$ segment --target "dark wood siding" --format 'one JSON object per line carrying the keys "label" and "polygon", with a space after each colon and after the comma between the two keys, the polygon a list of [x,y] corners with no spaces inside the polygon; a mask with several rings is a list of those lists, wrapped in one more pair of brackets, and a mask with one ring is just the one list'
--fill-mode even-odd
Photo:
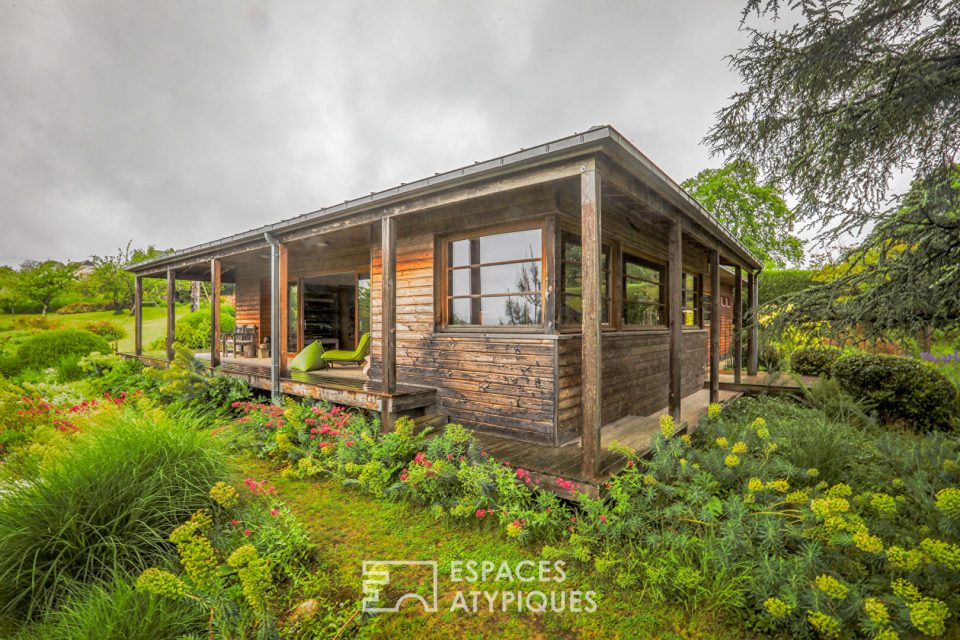
{"label": "dark wood siding", "polygon": [[[605,332],[602,338],[603,351],[602,386],[602,420],[605,425],[627,415],[645,416],[667,407],[668,387],[669,334],[665,331],[636,331],[632,332]],[[559,343],[558,420],[560,440],[573,438],[579,433],[581,417],[580,397],[581,359],[581,338],[577,335],[563,336]],[[700,330],[685,330],[683,334],[682,389],[684,396],[703,388],[707,352],[707,332]]]}

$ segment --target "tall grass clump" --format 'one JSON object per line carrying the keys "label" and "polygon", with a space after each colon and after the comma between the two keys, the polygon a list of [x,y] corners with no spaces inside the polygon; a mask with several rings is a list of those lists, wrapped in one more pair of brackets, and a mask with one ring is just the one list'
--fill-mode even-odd
{"label": "tall grass clump", "polygon": [[0,612],[0,616],[31,617],[54,606],[65,593],[79,583],[94,583],[110,579],[116,572],[136,572],[160,562],[172,550],[167,540],[171,530],[208,502],[209,487],[225,475],[225,458],[217,442],[194,425],[172,420],[161,412],[131,408],[118,412],[107,412],[63,454],[56,457],[31,484],[19,486],[0,498]]}
{"label": "tall grass clump", "polygon": [[206,630],[208,612],[189,601],[160,597],[134,588],[133,583],[118,576],[110,582],[85,586],[66,598],[63,605],[45,619],[44,624],[30,625],[17,640],[88,640],[92,638],[99,640],[159,640],[194,636]]}

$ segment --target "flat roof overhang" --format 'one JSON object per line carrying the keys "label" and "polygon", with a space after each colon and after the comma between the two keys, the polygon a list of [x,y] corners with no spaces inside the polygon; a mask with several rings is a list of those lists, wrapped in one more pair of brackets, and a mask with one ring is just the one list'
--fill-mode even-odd
{"label": "flat roof overhang", "polygon": [[[169,269],[177,269],[214,258],[222,258],[268,247],[264,234],[269,233],[283,242],[348,226],[376,223],[383,218],[433,208],[429,205],[406,208],[404,204],[419,199],[424,200],[459,189],[488,184],[487,192],[476,191],[475,197],[533,185],[517,178],[536,171],[531,180],[546,182],[578,175],[582,167],[576,167],[577,162],[602,154],[669,203],[698,234],[699,239],[757,270],[763,266],[723,225],[635,146],[612,127],[602,126],[527,149],[401,185],[288,219],[180,250],[142,262],[126,265],[129,271],[145,277],[162,276]],[[467,192],[458,201],[470,198]]]}

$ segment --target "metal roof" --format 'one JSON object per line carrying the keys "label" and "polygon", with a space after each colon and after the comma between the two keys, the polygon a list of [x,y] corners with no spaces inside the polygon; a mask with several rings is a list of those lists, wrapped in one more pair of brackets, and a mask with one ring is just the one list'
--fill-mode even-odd
{"label": "metal roof", "polygon": [[262,240],[265,233],[274,234],[308,227],[315,223],[348,216],[354,211],[366,210],[375,205],[421,195],[425,192],[448,187],[464,182],[479,179],[488,173],[522,169],[525,164],[547,161],[554,156],[569,155],[601,144],[614,143],[641,165],[650,174],[661,181],[676,198],[676,204],[703,223],[731,248],[737,249],[739,254],[757,267],[761,266],[757,258],[708,211],[612,126],[604,125],[529,148],[452,170],[376,192],[304,214],[162,255],[152,259],[127,265],[128,270],[139,272],[149,271],[195,255],[199,257],[212,250]]}

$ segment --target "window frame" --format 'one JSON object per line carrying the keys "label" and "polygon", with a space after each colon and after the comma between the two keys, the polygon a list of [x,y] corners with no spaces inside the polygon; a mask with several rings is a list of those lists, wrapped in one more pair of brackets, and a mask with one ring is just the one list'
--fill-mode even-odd
{"label": "window frame", "polygon": [[[435,235],[434,247],[436,259],[435,281],[437,285],[435,299],[435,330],[444,333],[544,333],[547,322],[547,295],[550,284],[548,265],[547,219],[539,219],[531,221],[480,226],[456,233]],[[451,299],[449,277],[451,270],[449,248],[451,243],[459,241],[506,233],[532,230],[539,230],[541,240],[541,255],[539,259],[541,284],[540,297],[540,322],[534,324],[510,325],[450,324],[450,303]],[[477,266],[489,266],[525,263],[537,263],[537,258],[481,263]],[[509,297],[509,294],[480,294],[476,297]]]}
{"label": "window frame", "polygon": [[[557,326],[564,332],[578,331],[582,325],[578,323],[565,323],[563,318],[565,293],[563,280],[565,264],[572,261],[565,260],[564,247],[564,241],[566,237],[571,236],[580,240],[581,253],[582,257],[582,237],[580,232],[567,227],[561,227],[558,239],[556,261],[557,279]],[[607,267],[605,271],[607,276],[607,321],[600,323],[603,330],[615,329],[618,325],[616,315],[616,298],[614,294],[616,248],[614,240],[602,240],[601,245],[601,251],[607,255]],[[581,276],[582,274],[582,258],[581,259]],[[582,290],[580,296],[582,302]]]}
{"label": "window frame", "polygon": [[[702,329],[704,325],[703,303],[704,299],[703,278],[703,274],[694,272],[681,271],[681,307],[680,311],[682,319],[681,326],[684,330]],[[686,313],[691,310],[694,314],[693,321],[690,325],[686,323]],[[692,290],[687,287],[687,277],[692,278]],[[688,295],[692,300],[692,307],[688,308],[687,303]]]}
{"label": "window frame", "polygon": [[[619,260],[620,282],[618,318],[621,326],[624,330],[636,330],[649,331],[668,330],[669,324],[668,289],[667,275],[668,271],[667,264],[660,262],[641,252],[636,252],[627,247],[621,247]],[[626,264],[629,260],[643,267],[655,270],[659,273],[659,280],[656,284],[646,280],[635,278],[630,279],[657,285],[659,289],[660,299],[658,303],[660,310],[660,322],[653,324],[634,324],[627,321],[626,313],[628,305],[626,291],[628,277]]]}

